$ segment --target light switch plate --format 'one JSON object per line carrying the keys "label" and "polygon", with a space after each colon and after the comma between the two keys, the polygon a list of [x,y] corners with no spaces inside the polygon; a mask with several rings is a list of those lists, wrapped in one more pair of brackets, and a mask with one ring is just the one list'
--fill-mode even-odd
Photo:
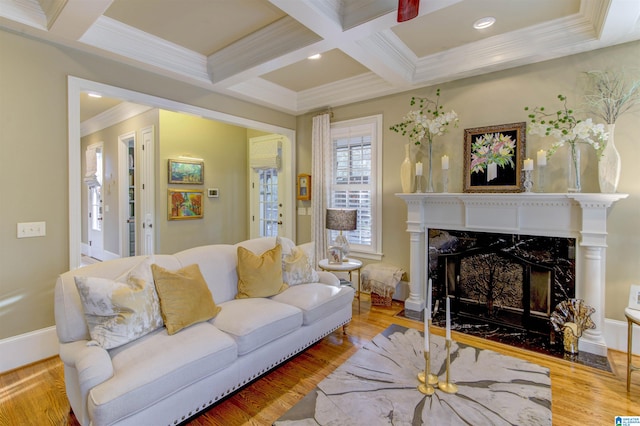
{"label": "light switch plate", "polygon": [[30,222],[28,223],[17,223],[17,238],[24,238],[46,236],[46,222]]}

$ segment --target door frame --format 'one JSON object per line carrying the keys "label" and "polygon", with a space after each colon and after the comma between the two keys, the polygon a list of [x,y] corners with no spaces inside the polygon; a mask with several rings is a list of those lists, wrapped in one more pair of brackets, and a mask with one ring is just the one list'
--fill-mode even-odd
{"label": "door frame", "polygon": [[[270,133],[276,133],[284,135],[292,141],[290,157],[284,161],[290,161],[292,169],[292,176],[295,176],[296,161],[295,148],[296,134],[295,130],[228,114],[167,99],[72,76],[68,76],[68,169],[69,201],[69,269],[75,269],[81,266],[81,202],[82,178],[80,158],[81,158],[80,99],[80,93],[94,91],[108,97],[118,98],[126,101],[171,111],[195,115],[225,123]],[[295,205],[295,191],[291,191],[291,204]],[[295,229],[296,214],[291,216],[292,227]]]}
{"label": "door frame", "polygon": [[[132,131],[118,136],[118,154],[119,198],[119,209],[118,226],[120,253],[120,257],[129,257],[128,253],[129,245],[129,229],[127,222],[129,218],[129,172],[128,143],[132,138],[135,148],[137,145],[136,131]],[[137,194],[134,194],[134,199],[137,203]],[[137,175],[133,182],[137,185]],[[135,167],[137,159],[134,159],[134,171]]]}

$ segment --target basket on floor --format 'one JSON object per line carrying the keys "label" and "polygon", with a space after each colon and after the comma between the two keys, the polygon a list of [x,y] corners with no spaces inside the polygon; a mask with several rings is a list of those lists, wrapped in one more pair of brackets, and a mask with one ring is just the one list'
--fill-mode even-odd
{"label": "basket on floor", "polygon": [[374,292],[370,292],[371,300],[371,304],[374,306],[381,306],[390,307],[392,304],[392,299],[393,293],[392,293],[386,297],[381,296]]}

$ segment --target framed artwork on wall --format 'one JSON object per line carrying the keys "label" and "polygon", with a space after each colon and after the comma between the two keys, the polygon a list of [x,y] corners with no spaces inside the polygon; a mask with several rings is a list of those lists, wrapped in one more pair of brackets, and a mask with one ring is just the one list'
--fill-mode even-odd
{"label": "framed artwork on wall", "polygon": [[525,156],[525,138],[526,122],[515,123],[464,129],[464,169],[463,174],[464,192],[522,192],[522,169]]}
{"label": "framed artwork on wall", "polygon": [[168,180],[170,184],[204,184],[204,162],[200,160],[168,159],[168,174],[169,178]]}
{"label": "framed artwork on wall", "polygon": [[311,199],[311,176],[308,174],[299,174],[297,178],[297,200],[307,201]]}
{"label": "framed artwork on wall", "polygon": [[195,219],[203,218],[203,203],[204,191],[200,190],[192,190],[170,189],[168,191],[168,220]]}

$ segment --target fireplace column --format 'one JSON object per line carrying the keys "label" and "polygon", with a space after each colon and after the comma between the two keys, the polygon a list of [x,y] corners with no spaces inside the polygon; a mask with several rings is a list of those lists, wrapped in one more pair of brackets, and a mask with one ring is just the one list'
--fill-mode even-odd
{"label": "fireplace column", "polygon": [[426,229],[423,216],[425,213],[424,199],[407,200],[408,211],[407,230],[410,234],[410,267],[409,298],[405,300],[405,309],[419,312],[425,309],[426,303],[425,296],[427,267],[426,256],[428,256],[428,250],[426,250]]}
{"label": "fireplace column", "polygon": [[606,262],[606,235],[607,209],[616,201],[618,197],[595,196],[591,194],[569,194],[568,197],[573,199],[579,203],[582,211],[582,223],[580,231],[580,261],[576,264],[580,265],[576,285],[576,297],[584,299],[585,303],[593,307],[596,311],[590,316],[597,328],[584,331],[579,343],[579,350],[607,357],[607,347],[603,333],[605,322],[604,310],[605,304]]}

